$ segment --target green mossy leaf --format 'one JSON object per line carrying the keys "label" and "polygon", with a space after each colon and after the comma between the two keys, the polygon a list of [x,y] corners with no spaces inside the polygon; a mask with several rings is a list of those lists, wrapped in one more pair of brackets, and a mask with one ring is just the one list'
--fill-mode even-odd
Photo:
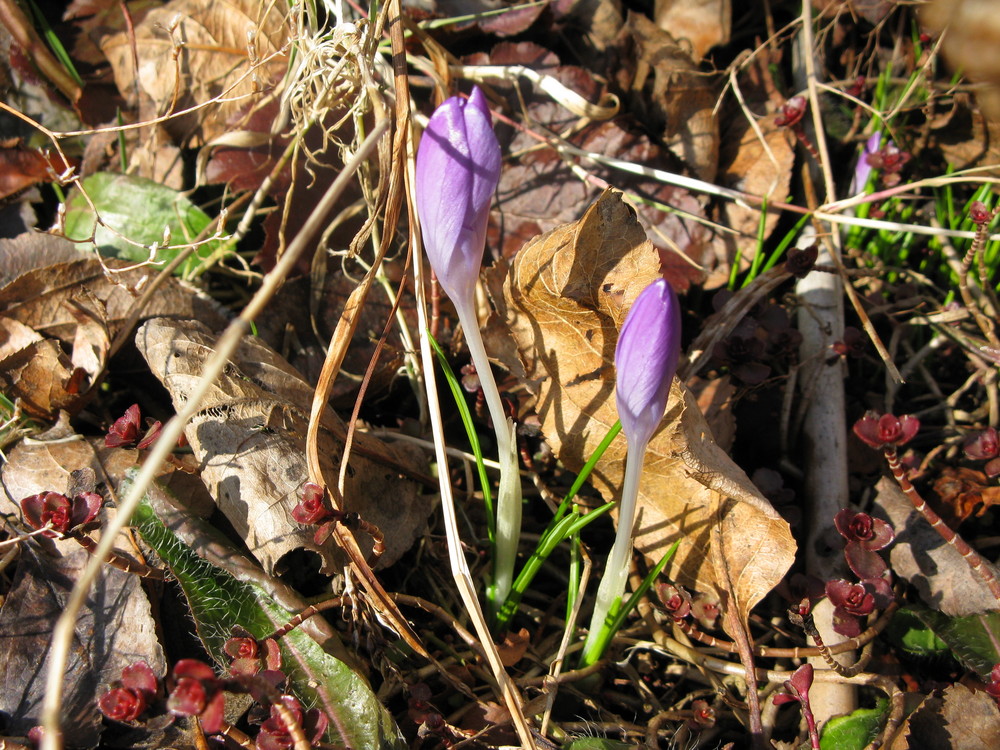
{"label": "green mossy leaf", "polygon": [[[82,180],[82,188],[93,203],[93,208],[79,189],[71,191],[66,204],[65,235],[74,240],[88,240],[93,236],[93,242],[81,242],[81,249],[96,249],[103,255],[133,262],[149,261],[148,245],[163,243],[165,226],[170,228],[170,244],[175,246],[194,241],[210,222],[210,217],[180,192],[144,178],[106,172],[90,175]],[[177,275],[188,275],[218,248],[219,242],[202,243],[176,271]],[[160,248],[152,259],[158,262],[169,262],[182,250]],[[96,225],[95,207],[97,214],[107,226]],[[120,235],[137,244],[132,244]]]}
{"label": "green mossy leaf", "polygon": [[[266,636],[295,615],[280,606],[260,587],[241,581],[197,555],[164,526],[149,503],[144,499],[131,520],[143,538],[164,561],[181,587],[188,602],[200,637],[211,656],[224,668],[229,662],[222,648],[234,626],[241,626],[259,639]],[[366,681],[344,663],[327,653],[311,638],[298,628],[279,640],[283,670],[289,679],[289,689],[306,708],[317,707],[326,712],[331,720],[326,741],[351,747],[384,750],[402,750],[406,745],[390,714],[378,700]]]}
{"label": "green mossy leaf", "polygon": [[847,715],[832,718],[824,726],[821,734],[820,743],[821,750],[862,750],[877,737],[882,728],[889,710],[888,701],[883,699],[879,701],[875,708],[866,708],[858,709]]}
{"label": "green mossy leaf", "polygon": [[914,608],[913,613],[950,647],[954,655],[963,665],[977,673],[984,681],[988,679],[992,667],[1000,661],[1000,611],[995,610],[974,615],[959,617],[951,617],[937,611],[922,607]]}
{"label": "green mossy leaf", "polygon": [[911,656],[922,657],[931,657],[951,654],[947,643],[937,636],[933,629],[923,622],[911,608],[905,607],[896,612],[889,624],[886,634],[895,646]]}

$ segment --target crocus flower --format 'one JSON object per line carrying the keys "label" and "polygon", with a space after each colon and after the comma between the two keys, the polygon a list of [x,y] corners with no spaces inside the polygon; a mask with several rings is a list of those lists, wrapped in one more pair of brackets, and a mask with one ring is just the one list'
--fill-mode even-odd
{"label": "crocus flower", "polygon": [[852,194],[857,194],[865,190],[870,175],[872,171],[872,165],[869,161],[869,156],[878,152],[881,144],[881,132],[876,132],[867,140],[859,157],[855,167],[854,175],[849,192]]}
{"label": "crocus flower", "polygon": [[511,591],[521,524],[521,498],[514,428],[504,409],[483,342],[475,311],[474,294],[484,252],[490,200],[499,180],[501,165],[501,150],[492,128],[489,108],[482,91],[475,87],[467,101],[457,96],[447,100],[434,112],[424,133],[417,153],[415,182],[416,206],[428,259],[442,287],[451,299],[462,325],[496,435],[501,474],[496,518],[494,576],[489,595],[495,613]]}
{"label": "crocus flower", "polygon": [[677,368],[680,352],[680,312],[677,298],[669,284],[662,277],[649,285],[637,298],[629,311],[620,333],[615,354],[615,362],[617,377],[616,401],[620,420],[630,444],[645,444],[652,436],[663,417],[672,380]]}
{"label": "crocus flower", "polygon": [[426,253],[442,287],[457,306],[472,298],[483,256],[490,202],[499,180],[501,164],[501,150],[492,128],[490,112],[483,92],[476,86],[469,98],[451,97],[436,109],[422,137],[416,159],[416,207],[420,220]]}
{"label": "crocus flower", "polygon": [[583,664],[593,664],[600,656],[606,642],[606,618],[624,592],[632,549],[632,530],[641,473],[646,447],[663,418],[671,383],[675,374],[680,354],[680,312],[676,296],[666,280],[658,279],[640,293],[628,313],[619,335],[615,357],[617,376],[616,397],[619,416],[627,441],[627,455],[616,537],[598,590],[588,638],[583,653]]}

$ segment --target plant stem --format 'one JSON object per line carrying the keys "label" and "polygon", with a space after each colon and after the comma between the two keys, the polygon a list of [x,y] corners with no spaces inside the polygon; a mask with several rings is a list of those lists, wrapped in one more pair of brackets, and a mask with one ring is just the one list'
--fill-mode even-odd
{"label": "plant stem", "polygon": [[599,585],[589,631],[583,650],[581,665],[587,666],[596,662],[603,655],[597,652],[608,615],[621,600],[625,589],[632,550],[632,531],[639,485],[648,441],[636,444],[627,436],[627,453],[624,479],[619,510],[618,526],[615,541],[607,561],[604,574]]}
{"label": "plant stem", "polygon": [[489,596],[492,611],[496,612],[505,600],[511,589],[520,533],[522,508],[521,490],[513,422],[506,415],[480,332],[473,305],[470,300],[469,304],[455,304],[459,319],[464,330],[472,359],[477,371],[495,433],[498,451],[498,459],[501,466],[497,505],[496,534],[493,580]]}
{"label": "plant stem", "polygon": [[884,449],[884,455],[891,471],[898,484],[917,512],[922,515],[936,532],[963,557],[973,574],[980,578],[996,599],[1000,602],[1000,583],[993,569],[958,533],[951,529],[935,511],[929,506],[909,480],[904,469],[898,459],[898,455],[895,448],[890,446]]}

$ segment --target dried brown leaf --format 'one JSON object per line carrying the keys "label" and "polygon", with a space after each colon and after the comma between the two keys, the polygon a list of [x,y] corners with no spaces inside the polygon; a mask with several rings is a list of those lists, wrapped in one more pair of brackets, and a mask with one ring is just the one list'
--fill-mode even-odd
{"label": "dried brown leaf", "polygon": [[[47,657],[54,624],[65,608],[72,586],[91,557],[76,541],[35,538],[24,543],[12,591],[6,596],[0,618],[0,710],[7,718],[6,733],[23,734],[40,722],[41,703],[44,698]],[[65,678],[61,727],[76,747],[96,746],[101,730],[95,697],[120,675],[122,668],[143,659],[161,676],[168,669],[140,578],[104,565],[74,627],[74,649]],[[34,440],[19,443],[8,455],[2,470],[3,491],[0,495],[0,513],[20,518],[20,499],[44,491],[67,492],[72,470],[91,468],[101,480],[106,467],[92,445],[62,423]]]}
{"label": "dried brown leaf", "polygon": [[40,340],[0,360],[0,388],[9,400],[19,400],[28,413],[41,418],[52,418],[61,410],[70,410],[80,397],[76,372],[71,362],[56,342],[49,340]]}
{"label": "dried brown leaf", "polygon": [[[37,148],[28,148],[18,140],[14,142],[0,142],[0,200],[9,199],[39,182],[49,182],[71,166],[57,156],[48,154]],[[74,160],[72,166],[77,167],[78,163]]]}
{"label": "dried brown leaf", "polygon": [[942,48],[946,60],[954,67],[981,85],[976,87],[978,101],[985,113],[994,120],[1000,119],[1000,55],[996,52],[1000,46],[1000,26],[997,22],[992,4],[984,0],[934,0],[923,5],[921,9],[921,21],[935,33],[943,33]]}
{"label": "dried brown leaf", "polygon": [[[303,548],[317,552],[323,560],[325,573],[335,573],[343,563],[330,541],[318,548],[313,539],[315,527],[302,527],[289,515],[302,496],[302,487],[308,477],[304,448],[313,389],[276,353],[255,337],[247,337],[187,428],[186,435],[200,466],[202,478],[222,511],[269,575],[274,573],[287,553]],[[383,532],[387,548],[379,564],[392,564],[421,534],[434,498],[420,494],[420,486],[404,476],[422,472],[422,465],[407,451],[358,433],[343,492],[347,512],[356,512]],[[181,409],[200,378],[207,360],[214,354],[214,336],[198,323],[160,319],[149,320],[137,334],[137,347],[172,396],[176,408]],[[344,425],[331,410],[324,415],[319,450],[327,480],[334,482],[343,449]],[[371,549],[371,539],[357,531],[363,549]]]}
{"label": "dried brown leaf", "polygon": [[[18,240],[0,245],[0,264],[15,263],[27,264],[28,268],[0,289],[0,314],[18,321],[42,334],[71,345],[75,341],[80,323],[81,299],[86,299],[83,312],[89,307],[92,314],[96,303],[104,308],[102,325],[107,325],[111,337],[117,334],[139,296],[139,289],[158,273],[157,268],[144,268],[107,275],[102,265],[112,269],[122,269],[128,264],[112,259],[101,260],[76,252],[76,260],[33,267],[25,257],[36,249],[36,244],[27,240],[30,235],[22,235]],[[198,319],[213,327],[222,327],[226,320],[217,304],[176,279],[167,279],[144,310],[144,317],[168,315]],[[68,241],[52,238],[57,246],[73,246]]]}
{"label": "dried brown leaf", "polygon": [[[127,98],[133,98],[136,78],[145,100],[139,111],[145,119],[182,110],[218,99],[226,99],[189,115],[171,120],[165,125],[175,138],[192,146],[203,145],[231,128],[230,116],[262,97],[261,82],[266,85],[282,75],[287,65],[287,57],[281,53],[290,38],[285,5],[273,3],[259,3],[254,0],[230,0],[226,2],[206,2],[202,0],[174,0],[161,7],[150,10],[134,30],[139,69],[134,69],[132,40],[126,31],[101,39],[100,46],[112,67],[119,91]],[[251,53],[258,61],[255,69]]]}
{"label": "dried brown leaf", "polygon": [[[619,327],[636,295],[659,275],[659,260],[630,209],[614,191],[606,191],[579,222],[560,227],[532,242],[516,256],[504,282],[500,314],[514,337],[526,377],[537,392],[536,409],[545,435],[562,462],[572,471],[578,471],[616,420],[613,355]],[[682,540],[670,575],[688,586],[703,590],[729,591],[725,578],[732,579],[732,591],[741,618],[780,580],[793,560],[795,547],[788,528],[743,473],[715,443],[690,393],[675,379],[663,424],[649,446],[640,491],[636,547],[652,559],[658,559],[674,540]],[[624,441],[616,441],[599,461],[591,479],[596,487],[608,498],[617,496],[623,476]],[[719,569],[708,550],[712,528],[718,526],[722,541],[721,558],[728,570]]]}
{"label": "dried brown leaf", "polygon": [[714,112],[717,96],[715,81],[697,66],[687,50],[644,15],[630,12],[621,31],[618,66],[612,73],[622,91],[633,92],[629,99],[629,110],[645,127],[661,136],[669,149],[701,180],[714,181],[718,165],[719,129]]}
{"label": "dried brown leaf", "polygon": [[728,42],[731,28],[731,5],[729,0],[655,0],[653,17],[658,27],[668,33],[672,38],[688,47],[695,62],[700,62],[711,48]]}
{"label": "dried brown leaf", "polygon": [[[102,727],[96,697],[121,675],[122,668],[144,659],[159,676],[168,670],[147,600],[138,577],[104,565],[74,627],[73,655],[63,679],[64,692],[60,717],[61,728],[73,747],[97,747]],[[62,553],[47,552],[36,540],[24,543],[13,587],[0,612],[0,710],[5,717],[5,734],[26,735],[28,730],[40,723],[52,629],[64,609],[73,585],[91,556],[73,541]]]}
{"label": "dried brown leaf", "polygon": [[[490,228],[489,243],[508,258],[537,235],[581,217],[607,184],[612,184],[646,201],[636,209],[640,220],[661,253],[671,281],[680,291],[702,276],[701,266],[714,266],[713,232],[695,219],[705,214],[703,201],[684,190],[644,177],[590,163],[584,165],[594,179],[581,181],[573,163],[548,146],[540,144],[533,126],[517,132],[507,149],[514,156],[504,167],[498,189],[497,211]],[[564,139],[578,148],[644,166],[676,170],[677,162],[636,125],[623,118],[580,126],[577,117],[544,95],[526,95],[527,119],[543,133],[568,133]],[[580,68],[559,65],[556,57],[534,44],[499,44],[488,59],[491,64],[520,64],[532,67],[555,78],[590,101],[600,101],[602,92],[592,75]],[[666,213],[652,206],[652,202],[674,207],[687,214]]]}
{"label": "dried brown leaf", "polygon": [[939,693],[927,697],[913,713],[909,715],[890,746],[890,750],[992,750],[1000,745],[1000,712],[995,701],[983,691],[974,691],[960,683],[949,686]]}
{"label": "dried brown leaf", "polygon": [[892,478],[882,478],[877,485],[876,506],[895,529],[895,540],[890,550],[891,568],[894,574],[915,586],[924,602],[950,616],[965,616],[996,609],[997,602],[987,586],[979,577],[973,574],[963,557],[952,545],[945,543],[941,537],[916,510]]}

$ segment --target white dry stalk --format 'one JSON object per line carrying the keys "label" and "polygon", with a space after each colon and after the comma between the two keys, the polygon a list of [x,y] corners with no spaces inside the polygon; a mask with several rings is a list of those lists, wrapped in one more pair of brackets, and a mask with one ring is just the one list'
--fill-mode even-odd
{"label": "white dry stalk", "polygon": [[500,468],[500,479],[496,509],[496,527],[494,573],[491,599],[499,610],[511,590],[521,529],[522,507],[521,487],[514,422],[506,415],[483,341],[474,308],[458,303],[455,307],[467,341],[473,363],[476,368],[490,416],[495,430]]}
{"label": "white dry stalk", "polygon": [[[497,683],[501,699],[510,713],[523,747],[534,750],[534,739],[523,713],[521,697],[503,665],[482,611],[464,552],[458,528],[456,511],[448,470],[447,454],[434,368],[435,360],[429,341],[422,253],[415,250],[413,265],[421,354],[427,393],[427,401],[435,447],[443,517],[448,546],[450,568],[460,596],[480,642],[481,647]],[[414,185],[413,162],[411,158],[408,170],[408,184]],[[419,232],[414,230],[410,239],[419,249]],[[415,218],[411,190],[407,192],[410,197],[410,215]]]}
{"label": "white dry stalk", "polygon": [[271,272],[265,276],[261,286],[238,318],[229,325],[217,342],[212,356],[206,363],[201,379],[189,396],[184,408],[165,424],[161,434],[154,444],[129,493],[122,499],[114,518],[102,532],[101,540],[91,559],[73,588],[66,606],[53,631],[42,714],[43,737],[41,750],[62,750],[62,738],[59,726],[59,715],[63,692],[63,679],[78,613],[88,595],[93,582],[113,547],[119,533],[128,522],[160,468],[190,420],[198,411],[203,400],[250,328],[250,322],[260,315],[279,288],[333,205],[340,197],[353,178],[356,171],[375,149],[388,127],[390,121],[384,120],[375,127],[328,189],[307,223],[297,235]]}
{"label": "white dry stalk", "polygon": [[620,503],[618,524],[615,540],[605,566],[605,572],[601,579],[596,596],[590,628],[583,650],[585,664],[596,662],[592,652],[606,628],[605,620],[617,603],[622,601],[628,576],[633,546],[633,530],[638,493],[648,440],[637,443],[627,437],[627,449],[625,470]]}
{"label": "white dry stalk", "polygon": [[619,112],[620,104],[615,95],[609,95],[607,104],[593,104],[552,76],[522,65],[483,65],[479,66],[451,65],[448,70],[452,75],[480,82],[496,79],[512,81],[522,77],[528,79],[541,91],[572,113],[582,118],[597,121],[609,120]]}
{"label": "white dry stalk", "polygon": [[[816,396],[804,401],[801,445],[808,524],[806,546],[806,571],[824,580],[836,577],[843,564],[842,555],[821,556],[815,552],[829,531],[834,515],[848,504],[846,407],[843,385],[845,366],[841,360],[827,366],[824,354],[833,342],[842,338],[844,325],[844,292],[842,278],[836,274],[812,272],[796,284],[797,297],[802,301],[798,317],[798,327],[802,337],[800,382],[807,385]],[[794,47],[798,58],[794,66],[797,82],[807,87],[812,120],[804,122],[808,136],[814,139],[820,157],[819,165],[813,165],[813,175],[823,177],[826,202],[836,199],[818,96],[815,50],[810,0],[803,0],[801,32]],[[832,683],[813,686],[811,694],[812,706],[816,720],[821,724],[834,715],[849,713],[857,707],[857,690],[851,685]],[[832,630],[832,606],[827,598],[816,607],[816,626],[827,643],[837,639]],[[820,247],[819,262],[829,262],[840,253],[840,235],[834,231]],[[800,242],[811,242],[814,229],[809,225]],[[825,666],[817,656],[815,667]]]}

